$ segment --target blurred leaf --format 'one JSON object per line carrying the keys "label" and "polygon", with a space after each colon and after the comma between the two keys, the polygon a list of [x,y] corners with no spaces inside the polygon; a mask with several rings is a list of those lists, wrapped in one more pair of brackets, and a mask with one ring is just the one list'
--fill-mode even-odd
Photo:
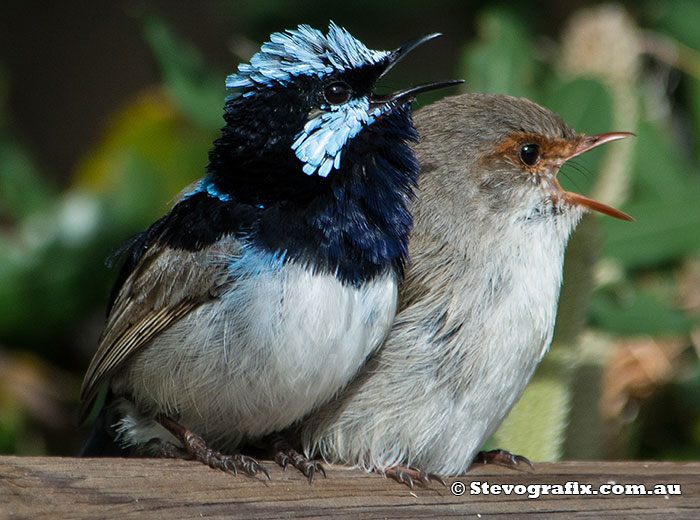
{"label": "blurred leaf", "polygon": [[0,216],[6,212],[16,219],[20,219],[48,206],[50,203],[52,192],[45,179],[41,178],[37,169],[29,155],[15,142],[6,135],[4,131],[0,130]]}
{"label": "blurred leaf", "polygon": [[225,88],[225,74],[210,71],[206,66],[200,54],[194,47],[179,40],[159,17],[146,17],[143,24],[146,38],[162,70],[164,84],[167,91],[178,108],[188,119],[207,129],[219,129],[223,126],[222,109],[226,95]]}
{"label": "blurred leaf", "polygon": [[647,2],[647,12],[652,15],[654,26],[666,33],[669,33],[687,45],[700,50],[700,33],[698,30],[698,20],[700,20],[700,4],[695,0],[675,0],[672,2]]}
{"label": "blurred leaf", "polygon": [[[687,365],[682,378],[678,382],[678,387],[679,403],[697,416],[698,421],[698,426],[700,426],[700,402],[697,398],[700,394],[700,366],[696,364],[694,365]],[[700,430],[698,430],[696,440],[700,446]]]}
{"label": "blurred leaf", "polygon": [[628,288],[615,290],[611,288],[606,288],[595,292],[592,299],[590,314],[593,325],[603,330],[622,335],[636,335],[645,334],[654,335],[678,333],[688,333],[693,322],[680,311],[674,309],[657,297],[630,285]]}
{"label": "blurred leaf", "polygon": [[671,261],[678,260],[684,256],[700,251],[700,211],[698,210],[700,198],[700,189],[686,185],[686,192],[678,199],[657,199],[628,205],[623,209],[635,218],[636,222],[630,223],[612,219],[602,219],[601,224],[606,238],[603,244],[603,254],[616,259],[628,268],[648,267]]}
{"label": "blurred leaf", "polygon": [[216,132],[195,127],[182,120],[167,97],[158,92],[150,92],[140,96],[113,118],[109,126],[105,137],[95,150],[90,153],[78,168],[75,182],[76,186],[103,194],[112,202],[115,214],[133,231],[148,224],[166,211],[167,207],[186,186],[204,175],[207,162],[207,154]]}
{"label": "blurred leaf", "polygon": [[24,294],[23,274],[26,270],[26,265],[17,244],[0,237],[0,336],[4,336],[10,327],[16,327],[20,334],[24,329],[25,324],[23,317],[30,314],[30,303]]}
{"label": "blurred leaf", "polygon": [[[31,346],[32,351],[39,352],[50,359],[67,361],[63,352],[55,347],[66,328],[74,325],[82,312],[99,302],[104,303],[108,273],[103,263],[111,246],[104,243],[113,234],[106,228],[100,228],[102,234],[94,235],[79,244],[73,244],[62,239],[59,234],[48,237],[40,244],[18,244],[10,251],[0,250],[0,309],[0,337],[18,346]],[[49,220],[56,213],[44,214],[44,222]],[[41,319],[41,327],[37,326],[37,319]]]}
{"label": "blurred leaf", "polygon": [[648,267],[671,261],[676,261],[686,255],[700,251],[700,180],[689,165],[683,160],[677,146],[667,137],[669,133],[659,121],[647,121],[640,124],[637,133],[637,144],[632,169],[634,186],[633,201],[623,209],[637,220],[631,224],[612,219],[604,219],[601,223],[606,239],[603,246],[604,255],[615,258],[628,268]]}
{"label": "blurred leaf", "polygon": [[18,452],[19,439],[25,434],[27,420],[25,415],[17,407],[5,407],[0,404],[0,454],[14,454]]}
{"label": "blurred leaf", "polygon": [[567,123],[579,132],[593,134],[613,130],[609,127],[612,123],[612,102],[609,92],[599,80],[579,78],[568,80],[555,79],[558,77],[553,75],[544,93],[542,102],[546,107],[562,116]]}
{"label": "blurred leaf", "polygon": [[467,79],[466,87],[469,91],[476,92],[506,94],[533,98],[531,86],[537,77],[534,58],[534,47],[527,29],[515,13],[507,10],[492,9],[481,13],[477,20],[478,42],[467,47],[467,51],[462,61],[461,76]]}
{"label": "blurred leaf", "polygon": [[[594,134],[610,131],[612,103],[607,89],[598,81],[587,79],[576,79],[568,81],[552,80],[541,102],[544,106],[557,113],[573,128],[579,133]],[[586,153],[565,164],[562,168],[559,179],[563,187],[584,194],[590,194],[595,182],[597,171],[603,156],[608,151],[603,147]]]}
{"label": "blurred leaf", "polygon": [[[697,125],[700,120],[700,52],[700,31],[698,31],[698,20],[700,20],[700,4],[695,0],[676,0],[672,2],[648,2],[648,9],[653,25],[661,38],[669,38],[669,43],[675,43],[681,47],[675,49],[675,59],[681,62],[681,67],[692,74],[683,77],[681,87],[687,91],[689,115],[691,122]],[[695,147],[700,146],[700,134],[695,130]],[[682,114],[684,106],[677,107]]]}
{"label": "blurred leaf", "polygon": [[694,133],[695,141],[694,145],[696,148],[700,147],[700,134],[697,130],[697,125],[700,120],[700,78],[687,78],[688,102],[689,119],[696,125],[696,130]]}
{"label": "blurred leaf", "polygon": [[635,155],[632,166],[633,179],[635,187],[634,199],[639,201],[664,200],[667,204],[672,205],[687,194],[688,188],[700,188],[700,178],[696,175],[694,180],[690,175],[695,169],[682,160],[682,156],[676,143],[670,138],[671,132],[658,121],[647,121],[641,123],[637,130]]}
{"label": "blurred leaf", "polygon": [[39,171],[29,154],[19,142],[11,134],[9,130],[7,103],[8,88],[4,69],[0,68],[0,219],[7,216],[15,219],[19,219],[47,206],[50,202],[52,191],[46,181],[41,178]]}

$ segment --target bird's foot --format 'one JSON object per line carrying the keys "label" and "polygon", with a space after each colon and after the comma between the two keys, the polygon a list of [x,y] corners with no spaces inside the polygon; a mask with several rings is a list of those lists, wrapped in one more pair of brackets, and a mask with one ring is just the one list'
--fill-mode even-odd
{"label": "bird's foot", "polygon": [[326,471],[320,461],[316,460],[312,460],[300,453],[290,446],[288,442],[279,434],[274,434],[270,440],[275,460],[284,470],[290,464],[303,473],[312,484],[317,473],[321,473],[327,479]]}
{"label": "bird's foot", "polygon": [[472,464],[494,464],[514,469],[522,470],[527,469],[523,466],[528,466],[531,471],[535,470],[534,466],[526,457],[514,454],[505,450],[495,449],[496,450],[484,451],[479,452],[475,458]]}
{"label": "bird's foot", "polygon": [[395,480],[400,483],[405,484],[412,489],[416,483],[425,486],[429,485],[432,481],[436,481],[446,487],[446,483],[443,478],[439,475],[425,472],[425,471],[403,466],[395,466],[384,471],[384,475]]}
{"label": "bird's foot", "polygon": [[255,476],[260,472],[270,479],[268,471],[258,462],[253,458],[242,454],[226,455],[209,448],[203,438],[184,427],[169,417],[161,415],[157,419],[162,425],[183,443],[184,448],[180,448],[168,442],[161,443],[160,452],[161,456],[172,458],[181,458],[198,460],[212,468],[228,472],[236,475],[241,471],[251,476]]}

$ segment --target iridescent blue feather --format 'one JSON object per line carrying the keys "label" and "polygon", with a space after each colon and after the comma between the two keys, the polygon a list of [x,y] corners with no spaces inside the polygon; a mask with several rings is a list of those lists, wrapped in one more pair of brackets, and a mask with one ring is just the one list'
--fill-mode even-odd
{"label": "iridescent blue feather", "polygon": [[239,64],[237,73],[229,75],[226,81],[227,89],[249,89],[258,86],[269,86],[276,82],[284,85],[295,77],[302,75],[321,77],[325,75],[380,62],[388,56],[389,52],[371,50],[351,35],[344,29],[331,22],[327,36],[307,25],[300,25],[297,30],[290,30],[270,35],[270,41],[262,45],[260,52],[256,53],[248,64]]}
{"label": "iridescent blue feather", "polygon": [[[237,95],[251,96],[260,88],[268,88],[276,84],[285,85],[300,76],[313,76],[319,78],[351,69],[379,63],[388,57],[389,52],[371,50],[343,29],[331,22],[327,35],[306,25],[301,25],[295,30],[271,34],[270,39],[248,63],[239,65],[237,73],[229,76],[225,82],[228,89],[241,89]],[[352,99],[340,105],[322,104],[319,115],[309,120],[302,131],[296,135],[292,148],[303,165],[303,171],[308,175],[317,174],[324,178],[334,169],[340,169],[342,148],[366,126],[372,124],[381,113],[380,108],[371,112],[369,100],[366,96]],[[383,105],[385,111],[391,108],[387,105]]]}

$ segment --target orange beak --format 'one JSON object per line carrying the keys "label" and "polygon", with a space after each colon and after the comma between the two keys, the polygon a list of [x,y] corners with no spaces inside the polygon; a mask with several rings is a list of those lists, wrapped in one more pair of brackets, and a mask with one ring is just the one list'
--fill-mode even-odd
{"label": "orange beak", "polygon": [[[608,215],[615,218],[630,221],[635,221],[632,217],[621,211],[615,208],[582,195],[563,190],[556,179],[554,181],[556,185],[561,191],[561,196],[568,202],[572,204],[583,206],[591,210]],[[566,160],[568,160],[592,149],[602,144],[635,135],[628,132],[608,132],[585,137],[580,140]]]}

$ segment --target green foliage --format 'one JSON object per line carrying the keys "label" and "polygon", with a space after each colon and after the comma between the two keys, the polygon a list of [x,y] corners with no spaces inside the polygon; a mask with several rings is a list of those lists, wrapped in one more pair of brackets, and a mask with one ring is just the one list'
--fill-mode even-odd
{"label": "green foliage", "polygon": [[161,68],[163,82],[169,96],[181,113],[189,120],[204,128],[218,129],[222,126],[221,111],[222,101],[225,96],[224,73],[207,68],[200,54],[196,49],[177,38],[161,19],[154,17],[144,19],[144,33]]}
{"label": "green foliage", "polygon": [[[543,53],[525,19],[505,8],[483,11],[477,19],[478,40],[468,45],[462,68],[469,90],[526,96],[559,113],[574,129],[589,134],[615,130],[635,131],[634,144],[612,144],[576,159],[574,165],[565,166],[560,177],[565,188],[587,194],[604,188],[602,182],[614,182],[614,177],[598,180],[592,173],[610,166],[610,160],[624,146],[633,146],[628,169],[615,172],[629,196],[622,207],[637,219],[634,224],[599,216],[594,226],[588,218],[570,243],[553,352],[573,360],[582,355],[575,371],[601,374],[606,356],[590,361],[574,342],[586,323],[613,337],[622,336],[688,334],[699,321],[677,307],[678,287],[673,283],[671,294],[659,295],[642,282],[640,269],[645,269],[645,276],[670,278],[668,272],[700,253],[700,185],[698,149],[688,151],[669,118],[655,116],[664,110],[653,102],[669,103],[656,92],[644,91],[633,78],[614,78],[614,65],[607,71],[592,59],[593,65],[560,63],[561,55],[550,46]],[[559,422],[568,415],[572,400],[596,408],[577,412],[581,416],[597,414],[597,399],[576,399],[577,392],[589,392],[581,378],[572,378],[569,368],[553,372],[546,358],[533,382],[491,443],[503,448],[524,449],[544,458],[558,458],[568,435]],[[694,49],[700,49],[697,27],[700,8],[695,2],[679,2],[672,8],[649,7],[649,13],[658,26]],[[696,77],[688,77],[689,117],[683,121],[692,128],[694,137],[700,135],[700,84]],[[604,260],[614,266],[618,276],[601,287],[593,286],[596,250]],[[601,421],[590,421],[587,432],[575,435],[603,439]],[[602,25],[615,18],[620,12],[604,7],[594,13]],[[532,424],[535,417],[550,424],[545,433]],[[649,113],[629,116],[639,107],[649,106]],[[627,113],[614,103],[624,95]],[[613,128],[622,120],[633,127]],[[620,85],[631,81],[622,95]],[[634,30],[620,36],[634,38]],[[601,447],[589,453],[604,453]]]}
{"label": "green foliage", "polygon": [[[616,181],[620,187],[607,202],[620,206],[637,220],[634,224],[603,217],[586,217],[570,243],[554,345],[535,380],[491,443],[537,459],[601,455],[605,452],[606,426],[598,411],[599,395],[592,382],[602,380],[608,358],[604,351],[587,352],[576,338],[593,330],[611,346],[621,337],[682,337],[690,345],[689,334],[698,328],[698,311],[682,304],[678,270],[700,258],[700,23],[700,3],[690,0],[671,3],[648,2],[636,8],[630,34],[614,34],[616,39],[630,38],[641,30],[678,50],[678,63],[666,64],[664,56],[638,56],[638,77],[617,77],[580,62],[567,63],[565,48],[572,36],[565,31],[545,38],[537,31],[545,25],[536,16],[526,17],[514,1],[474,13],[475,38],[464,38],[462,49],[454,49],[460,66],[455,76],[465,78],[468,90],[525,96],[557,112],[578,131],[590,134],[616,130],[635,131],[636,138],[604,146],[565,165],[559,179],[566,189],[597,196]],[[94,347],[111,279],[116,275],[102,264],[126,237],[153,222],[188,184],[201,177],[207,164],[207,153],[221,126],[225,75],[235,70],[214,71],[196,50],[159,17],[145,17],[142,30],[161,73],[160,85],[136,95],[111,116],[98,143],[85,145],[84,156],[66,190],[54,187],[13,133],[5,100],[8,84],[0,68],[0,347],[32,350],[54,366],[86,365],[88,355],[75,346],[84,341]],[[689,348],[682,359],[684,367],[632,422],[628,456],[685,457],[700,456],[700,370],[696,356]],[[28,451],[21,439],[30,439],[34,448],[44,443],[28,410],[30,405],[10,396],[0,381],[0,451]],[[298,24],[299,7],[277,1],[272,7],[254,3],[235,11],[250,34],[265,34],[274,19],[275,30]],[[658,88],[659,80],[644,66],[650,61],[680,79],[674,93]],[[653,440],[663,436],[663,422],[678,432],[672,450]],[[442,0],[429,8],[412,1],[407,9],[439,12],[457,4]],[[377,19],[352,25],[357,34],[373,34]],[[592,12],[601,19],[618,16],[621,8],[602,7]],[[76,401],[80,372],[74,372],[75,384],[67,384],[68,400]],[[45,385],[50,378],[48,368],[35,377]],[[618,60],[617,49],[601,62]],[[677,410],[675,423],[664,410]],[[308,5],[303,13],[320,17]],[[387,3],[378,13],[391,11]],[[429,33],[430,26],[415,31]],[[567,429],[570,417],[575,427]]]}
{"label": "green foliage", "polygon": [[626,208],[637,219],[637,226],[625,226],[610,220],[604,220],[602,224],[606,237],[604,244],[604,253],[617,260],[629,269],[658,266],[680,260],[700,252],[700,179],[698,175],[698,159],[694,158],[694,165],[669,135],[669,129],[663,127],[659,121],[644,121],[637,128],[638,152],[633,160],[634,184],[634,198]]}
{"label": "green foliage", "polygon": [[617,286],[601,289],[591,303],[590,313],[592,325],[619,335],[666,335],[676,333],[686,333],[690,331],[692,321],[688,316],[673,307],[670,303],[646,291],[640,289],[629,283],[626,287]]}
{"label": "green foliage", "polygon": [[471,91],[503,94],[532,98],[532,87],[537,77],[537,64],[532,58],[534,51],[531,34],[520,17],[510,10],[488,10],[477,16],[477,28],[478,38],[475,43],[468,45],[463,60],[463,68],[468,87]]}
{"label": "green foliage", "polygon": [[7,128],[3,125],[0,129],[0,169],[3,173],[0,177],[0,216],[20,220],[49,205],[55,195],[42,179],[30,156],[7,132]]}

